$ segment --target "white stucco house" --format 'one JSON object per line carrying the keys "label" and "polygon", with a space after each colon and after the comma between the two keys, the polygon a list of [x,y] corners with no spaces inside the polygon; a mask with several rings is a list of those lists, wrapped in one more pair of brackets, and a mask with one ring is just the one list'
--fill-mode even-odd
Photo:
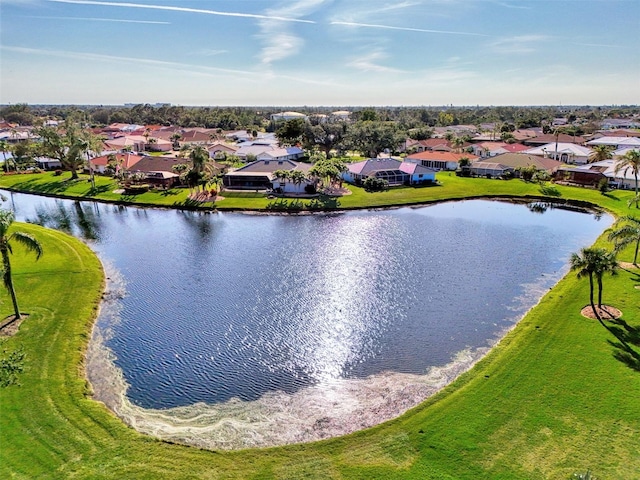
{"label": "white stucco house", "polygon": [[567,163],[581,165],[588,163],[589,159],[594,152],[591,148],[571,143],[555,142],[526,150],[521,153],[532,155],[535,155],[555,159],[564,163]]}

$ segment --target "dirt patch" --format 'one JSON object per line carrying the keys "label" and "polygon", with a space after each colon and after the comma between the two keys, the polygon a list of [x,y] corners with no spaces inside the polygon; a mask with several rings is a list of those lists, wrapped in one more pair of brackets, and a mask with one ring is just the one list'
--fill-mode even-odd
{"label": "dirt patch", "polygon": [[328,187],[323,189],[322,193],[329,196],[342,196],[351,195],[352,193],[349,189],[342,187]]}
{"label": "dirt patch", "polygon": [[629,262],[618,262],[620,268],[627,269],[635,269],[639,268],[639,266]]}
{"label": "dirt patch", "polygon": [[215,202],[219,201],[224,200],[225,197],[218,195],[212,195],[208,192],[199,192],[194,194],[188,195],[190,200],[199,202],[203,203],[208,202]]}
{"label": "dirt patch", "polygon": [[[622,317],[622,312],[618,309],[614,307],[607,305],[602,305],[600,308],[596,306],[598,312],[601,319],[606,320],[614,320]],[[584,307],[581,311],[581,315],[587,318],[593,319],[597,318],[593,309],[590,305]]]}
{"label": "dirt patch", "polygon": [[11,315],[3,319],[0,323],[0,337],[9,337],[14,335],[18,332],[20,324],[28,317],[28,314],[22,314],[20,319],[16,320],[14,315]]}

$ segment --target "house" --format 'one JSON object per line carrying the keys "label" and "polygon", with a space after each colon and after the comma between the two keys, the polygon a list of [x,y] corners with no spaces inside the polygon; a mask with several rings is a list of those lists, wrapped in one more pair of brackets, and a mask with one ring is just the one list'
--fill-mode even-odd
{"label": "house", "polygon": [[619,161],[615,159],[608,159],[602,161],[576,167],[563,166],[558,169],[555,176],[557,181],[569,182],[581,185],[596,187],[602,178],[607,178],[610,186],[615,188],[628,189],[635,189],[635,184],[636,180],[633,171],[629,168],[622,168],[618,169]]}
{"label": "house", "polygon": [[[62,168],[62,164],[59,160],[46,157],[36,157],[35,159],[36,165],[40,168],[44,170],[51,170],[58,169]],[[8,158],[12,158],[9,155]]]}
{"label": "house", "polygon": [[616,149],[627,148],[640,148],[640,138],[633,137],[606,136],[598,138],[589,141],[585,144],[591,147],[598,145],[604,145],[612,147]]}
{"label": "house", "polygon": [[223,143],[217,142],[212,145],[208,146],[207,149],[211,158],[218,158],[223,157],[227,155],[234,155],[239,148],[234,145]]}
{"label": "house", "polygon": [[581,136],[575,135],[577,136],[562,133],[557,136],[553,134],[545,134],[536,136],[536,137],[524,139],[522,142],[525,145],[532,147],[543,146],[547,144],[556,142],[563,143],[579,144],[580,145],[584,144],[585,139]]}
{"label": "house", "polygon": [[146,182],[157,187],[170,188],[179,184],[180,184],[180,178],[179,174],[173,172],[161,171],[151,171],[147,173]]}
{"label": "house", "polygon": [[587,147],[582,146],[572,143],[554,142],[526,150],[522,152],[526,154],[552,158],[556,159],[564,163],[569,163],[581,165],[587,163],[594,150]]}
{"label": "house", "polygon": [[279,179],[275,176],[274,172],[281,170],[291,171],[295,170],[304,172],[306,174],[311,169],[311,164],[296,162],[289,160],[272,160],[265,159],[252,162],[238,169],[230,171],[223,176],[223,184],[226,189],[243,189],[256,190],[279,189],[285,193],[304,193],[305,189],[308,185],[314,184],[314,181],[310,179],[299,184],[294,184],[283,179]]}
{"label": "house", "polygon": [[423,184],[434,183],[435,179],[436,170],[425,167],[417,163],[405,162],[391,158],[374,158],[347,165],[347,171],[342,174],[342,178],[347,182],[354,184],[361,184],[367,177],[374,177],[386,180],[390,186]]}
{"label": "house", "polygon": [[472,163],[469,168],[469,172],[471,176],[484,176],[489,178],[500,177],[508,173],[515,174],[515,169],[516,168],[501,164],[493,160],[479,160]]}
{"label": "house", "polygon": [[417,152],[430,151],[438,151],[449,152],[453,150],[451,142],[443,138],[429,138],[431,139],[420,140],[416,142],[412,142],[412,146],[416,149]]}
{"label": "house", "polygon": [[537,170],[542,170],[551,174],[562,165],[562,162],[548,157],[544,157],[522,153],[504,153],[491,158],[491,160],[501,164],[514,170],[514,171],[519,168],[534,166]]}
{"label": "house", "polygon": [[212,142],[212,134],[205,131],[195,129],[183,131],[181,138],[177,140],[181,147],[185,145],[191,146],[200,145],[206,145]]}
{"label": "house", "polygon": [[479,159],[477,156],[466,153],[458,153],[434,151],[422,151],[424,152],[417,153],[407,156],[405,160],[412,163],[418,163],[425,167],[438,171],[441,170],[450,170],[452,171],[457,169],[461,158],[466,158],[471,161]]}
{"label": "house", "polygon": [[109,140],[105,140],[104,144],[110,149],[118,151],[129,150],[137,152],[143,152],[147,143],[147,139],[143,136],[126,135]]}
{"label": "house", "polygon": [[271,115],[271,120],[275,122],[282,121],[287,121],[291,120],[300,119],[307,121],[308,117],[301,113],[289,111],[278,113]]}
{"label": "house", "polygon": [[[506,153],[509,151],[505,148],[508,144],[504,142],[480,142],[482,143],[475,144],[470,147],[472,150],[473,154],[481,158],[493,157],[500,154]],[[528,147],[524,147],[525,150]]]}
{"label": "house", "polygon": [[[117,153],[112,155],[114,155],[119,169],[128,171],[141,160],[145,157],[132,153]],[[95,173],[105,174],[108,163],[111,155],[101,155],[103,156],[96,157],[89,160],[89,164]]]}

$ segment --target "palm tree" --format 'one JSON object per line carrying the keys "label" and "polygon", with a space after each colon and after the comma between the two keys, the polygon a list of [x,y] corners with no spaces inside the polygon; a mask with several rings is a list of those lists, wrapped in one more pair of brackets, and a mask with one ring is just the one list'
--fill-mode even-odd
{"label": "palm tree", "polygon": [[9,210],[4,210],[0,209],[0,253],[2,257],[3,265],[3,282],[11,297],[14,309],[15,319],[20,319],[21,316],[12,280],[11,265],[9,255],[12,251],[11,242],[15,241],[26,247],[28,251],[33,251],[36,255],[36,261],[43,253],[41,244],[32,236],[23,232],[15,231],[10,234],[8,232],[15,218],[14,213]]}
{"label": "palm tree", "polygon": [[606,145],[597,145],[593,147],[593,152],[589,159],[590,162],[597,162],[606,160],[612,158],[612,150],[610,146]]}
{"label": "palm tree", "polygon": [[[614,252],[607,252],[605,249],[592,247],[593,248],[585,248],[581,249],[580,253],[572,253],[570,260],[570,269],[577,272],[577,277],[581,278],[588,276],[590,284],[590,304],[597,319],[602,323],[599,310],[602,304],[602,279],[605,273],[609,272],[613,275],[616,271],[617,265]],[[596,307],[594,297],[594,276],[597,282],[599,291],[598,294],[598,310]]]}
{"label": "palm tree", "polygon": [[298,186],[305,181],[306,181],[307,177],[305,173],[299,170],[293,170],[289,172],[289,178],[294,185]]}
{"label": "palm tree", "polygon": [[612,276],[617,274],[618,263],[617,261],[615,252],[608,252],[603,249],[598,249],[595,256],[596,266],[594,273],[596,277],[598,285],[598,308],[602,309],[602,301],[603,283],[602,281],[604,274],[608,273],[612,275]]}
{"label": "palm tree", "polygon": [[204,185],[209,176],[213,173],[213,166],[209,163],[210,158],[209,153],[205,147],[201,145],[198,145],[190,152],[189,157],[192,162],[192,166],[190,174],[190,177],[199,183],[205,180],[202,184],[204,190]]}
{"label": "palm tree", "polygon": [[617,253],[629,245],[635,242],[635,250],[632,264],[637,265],[638,255],[640,248],[640,219],[632,216],[627,216],[620,219],[622,221],[631,223],[625,224],[610,233],[608,237],[609,241],[614,241],[614,248]]}
{"label": "palm tree", "polygon": [[633,204],[634,202],[637,209],[639,205],[638,176],[640,172],[640,150],[634,149],[629,151],[621,157],[616,166],[615,171],[616,174],[623,170],[624,170],[625,176],[629,169],[633,172],[635,180],[635,198],[631,200]]}
{"label": "palm tree", "polygon": [[7,153],[11,151],[11,146],[8,141],[2,140],[0,142],[0,151],[2,151],[3,158],[4,162],[4,171],[7,172],[9,171],[7,160]]}

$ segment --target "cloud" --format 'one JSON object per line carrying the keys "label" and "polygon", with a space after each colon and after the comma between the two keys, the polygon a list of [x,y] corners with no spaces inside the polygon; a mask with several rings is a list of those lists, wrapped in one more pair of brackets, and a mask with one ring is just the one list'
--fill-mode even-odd
{"label": "cloud", "polygon": [[437,34],[456,35],[473,36],[490,37],[490,35],[471,32],[450,31],[440,30],[423,29],[406,27],[399,27],[384,25],[360,23],[354,22],[332,21],[331,25],[341,25],[353,27],[370,28],[404,31]]}
{"label": "cloud", "polygon": [[546,35],[522,35],[499,39],[489,44],[489,46],[495,53],[510,54],[521,54],[532,53],[537,50],[537,44],[548,41],[552,38]]}
{"label": "cloud", "polygon": [[231,76],[235,81],[241,78],[256,83],[263,84],[265,76],[271,79],[280,79],[300,83],[324,86],[336,86],[334,82],[315,77],[311,78],[298,77],[294,76],[268,73],[264,75],[257,75],[255,71],[248,71],[196,65],[184,63],[133,57],[116,56],[84,52],[79,52],[60,50],[52,50],[0,45],[0,51],[12,52],[22,55],[33,55],[62,58],[87,62],[93,61],[103,63],[112,63],[139,66],[153,67],[171,70],[194,76],[219,77]]}
{"label": "cloud", "polygon": [[244,76],[255,78],[255,72],[203,66],[160,60],[149,59],[137,57],[129,57],[108,55],[86,52],[77,52],[61,50],[52,50],[0,45],[0,50],[27,55],[35,55],[73,59],[74,60],[104,62],[131,64],[138,66],[143,65],[151,67],[168,68],[173,70],[178,69],[190,73],[202,75],[217,76],[223,75]]}
{"label": "cloud", "polygon": [[[301,52],[305,42],[303,38],[287,29],[279,19],[283,17],[297,19],[301,17],[307,16],[318,10],[326,4],[329,0],[299,0],[299,1],[274,8],[268,9],[265,15],[265,18],[260,21],[260,33],[256,36],[264,42],[259,56],[262,66],[269,68],[273,63],[295,55]],[[311,24],[316,22],[309,21]]]}
{"label": "cloud", "polygon": [[381,51],[376,51],[355,59],[347,63],[348,66],[367,72],[390,73],[403,73],[402,70],[387,66],[380,63],[380,61],[385,60],[389,56]]}
{"label": "cloud", "polygon": [[45,16],[30,16],[26,18],[64,20],[92,21],[124,23],[149,24],[166,25],[170,25],[172,22],[160,21],[129,20],[125,19],[99,18],[95,17],[67,17]]}
{"label": "cloud", "polygon": [[495,4],[506,8],[513,9],[532,10],[533,8],[534,7],[523,5],[517,5],[504,2],[494,2]]}
{"label": "cloud", "polygon": [[102,6],[129,8],[147,9],[167,11],[171,11],[202,14],[220,16],[258,19],[265,20],[263,19],[277,20],[283,22],[316,23],[312,21],[295,18],[280,16],[274,16],[255,14],[232,12],[225,12],[212,10],[160,5],[129,3],[110,2],[89,0],[45,0],[54,3],[59,3],[83,5]]}

